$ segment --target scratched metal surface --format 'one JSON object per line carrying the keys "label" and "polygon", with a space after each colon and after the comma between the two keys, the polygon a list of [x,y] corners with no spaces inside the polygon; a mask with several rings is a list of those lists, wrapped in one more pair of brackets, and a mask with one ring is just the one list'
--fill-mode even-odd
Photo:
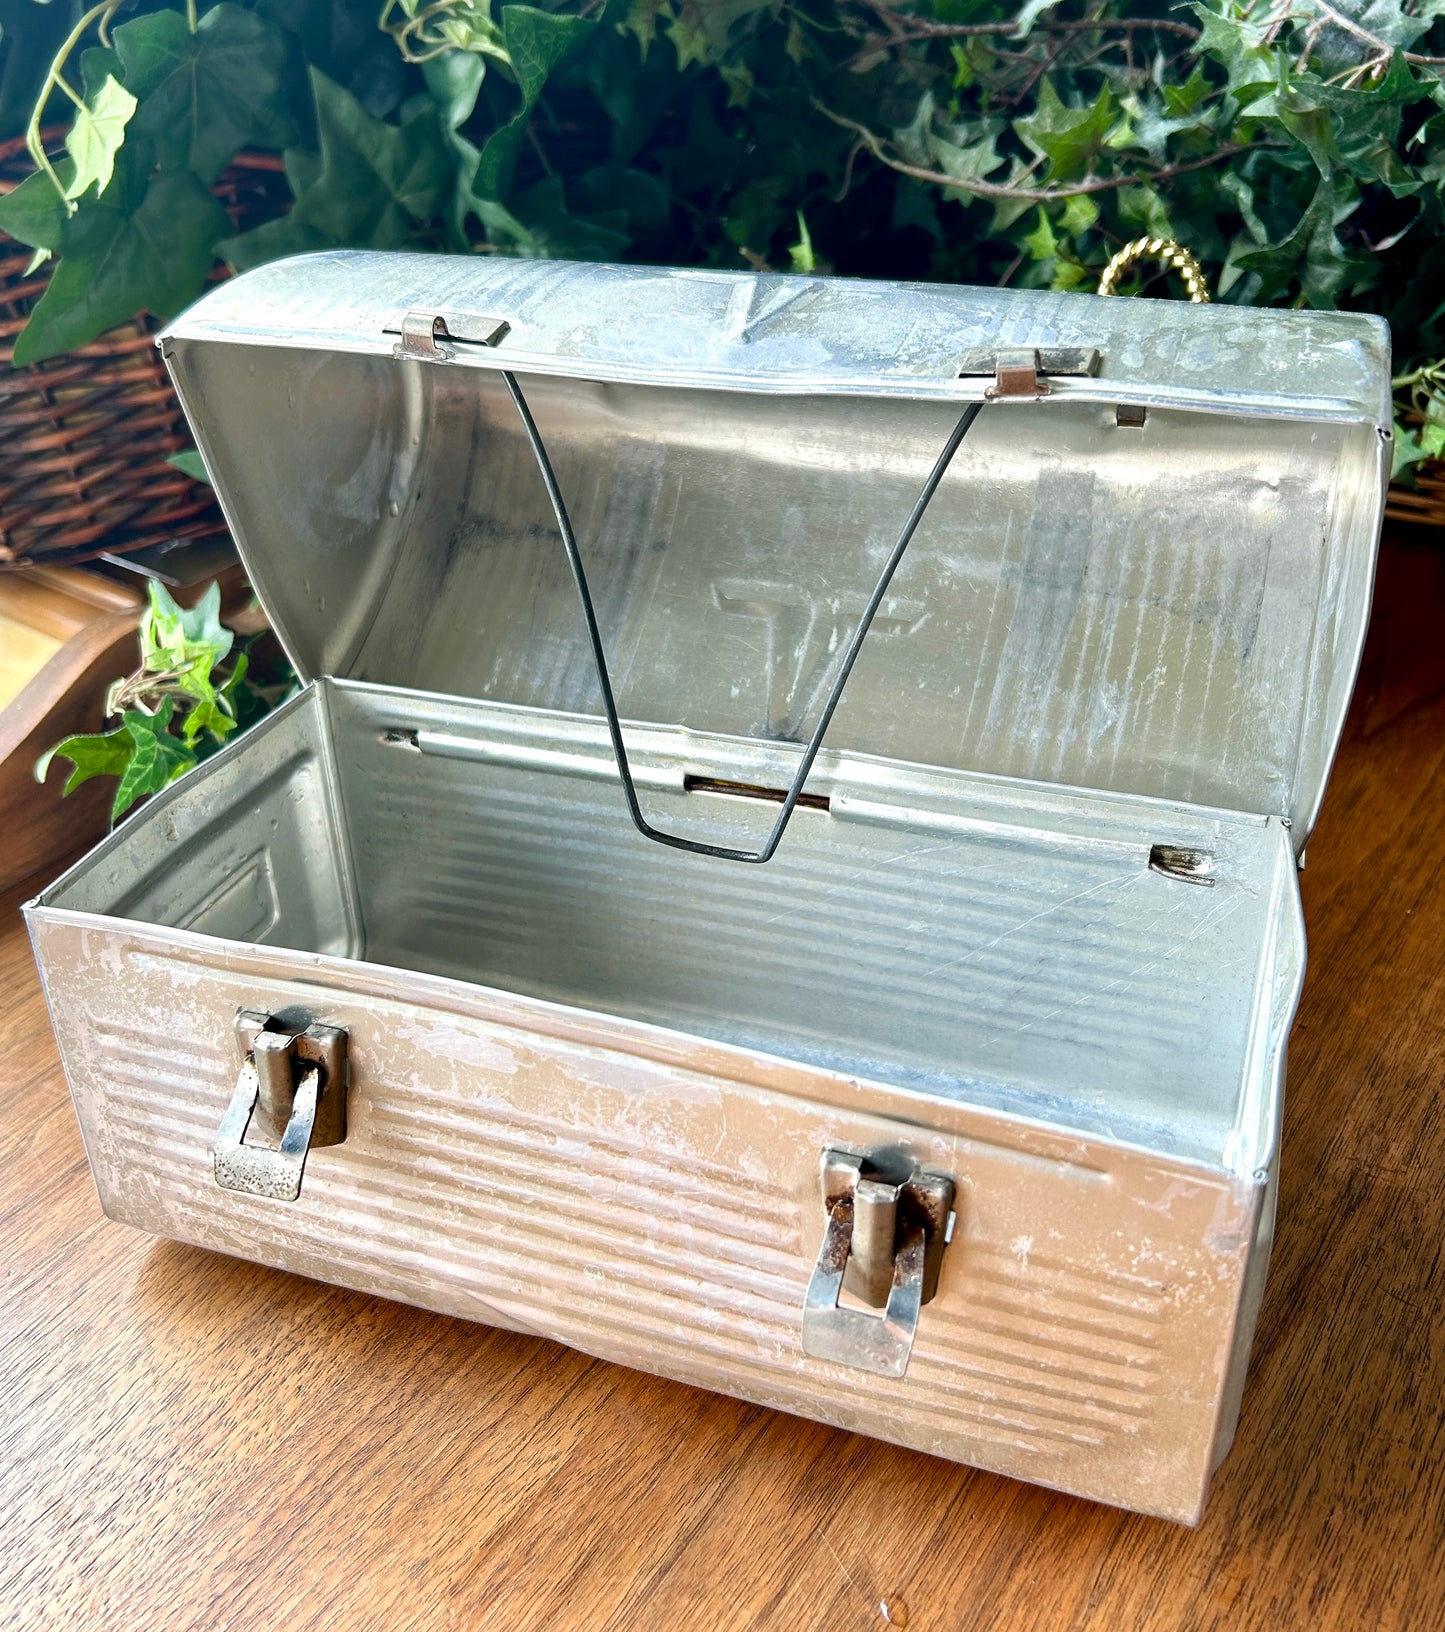
{"label": "scratched metal surface", "polygon": [[[950,1101],[977,1105],[1251,1175],[1270,1161],[1274,1134],[1272,1065],[1297,996],[1302,960],[1291,854],[1279,823],[1130,799],[1101,800],[1091,811],[1046,788],[1008,788],[957,772],[920,779],[913,768],[834,754],[818,770],[831,811],[803,810],[775,862],[759,869],[662,850],[629,826],[600,725],[483,704],[470,706],[347,684],[313,692],[199,777],[189,777],[44,898],[60,907],[441,975],[650,1024]],[[769,804],[683,791],[683,775],[757,775],[755,752],[746,742],[639,734],[643,798],[670,821],[720,843],[742,843],[773,815]],[[1211,888],[1150,871],[1150,843],[1193,845],[1211,855]],[[416,730],[421,746],[388,740],[399,728]]]}
{"label": "scratched metal surface", "polygon": [[[1069,794],[833,754],[819,768],[831,810],[803,812],[794,841],[767,870],[667,857],[687,874],[657,874],[646,843],[613,819],[620,795],[597,722],[337,683],[309,690],[127,821],[28,913],[100,1197],[110,1215],[158,1233],[467,1317],[549,1335],[609,1358],[1002,1471],[1177,1519],[1194,1519],[1232,1430],[1267,1241],[1272,1178],[1261,1172],[1276,1133],[1284,1039],[1301,971],[1292,858],[1278,823],[1127,798]],[[801,1297],[821,1226],[817,1151],[895,1147],[959,1177],[961,1222],[906,1380],[877,1379],[800,1352]],[[301,1006],[347,1028],[352,1042],[347,1142],[312,1155],[298,1203],[283,1207],[216,1187],[209,1156],[235,1073],[234,1009]],[[734,839],[771,807],[680,791],[678,734],[644,733],[638,763],[647,795]],[[1141,836],[1212,846],[1219,882],[1209,889],[1150,873]],[[754,760],[750,743],[692,738],[685,762],[713,774]],[[418,742],[389,740],[403,718]]]}
{"label": "scratched metal surface", "polygon": [[[832,752],[818,766],[830,809],[804,811],[777,861],[759,869],[660,854],[620,821],[620,792],[598,721],[335,681],[313,686],[127,821],[28,912],[90,1161],[108,1214],[158,1233],[424,1306],[551,1336],[608,1358],[1109,1502],[1192,1522],[1233,1431],[1268,1248],[1286,1035],[1304,954],[1292,857],[1279,821],[1098,793],[1092,796]],[[962,1220],[907,1378],[891,1383],[801,1354],[801,1293],[820,1230],[819,1150],[896,1148],[957,1175]],[[207,1165],[234,1074],[234,1009],[301,1007],[348,1028],[353,1042],[348,1141],[312,1155],[299,1203],[285,1208],[217,1188]],[[682,774],[782,773],[792,749],[653,728],[639,733],[643,793],[717,836],[738,839],[773,807],[686,790]],[[1218,882],[1208,888],[1148,872],[1150,842],[1208,845]]]}
{"label": "scratched metal surface", "polygon": [[985,380],[959,380],[959,366],[985,347],[1098,347],[1104,355],[1099,380],[1061,380],[1060,392],[1093,401],[1165,401],[1223,411],[1253,409],[1390,426],[1389,335],[1384,320],[1368,315],[1117,300],[1051,292],[564,262],[340,251],[277,261],[222,284],[170,325],[168,336],[389,357],[401,317],[413,309],[506,320],[512,328],[496,352],[468,347],[463,363],[482,368],[515,366],[596,379],[682,384],[700,381],[720,389],[955,398],[980,396]]}
{"label": "scratched metal surface", "polygon": [[[52,990],[59,1043],[107,1215],[165,1236],[485,1323],[546,1335],[608,1359],[1094,1498],[1178,1519],[1194,1520],[1234,1419],[1223,1380],[1231,1351],[1249,1344],[1235,1323],[1246,1265],[1256,1259],[1257,1190],[1226,1175],[936,1102],[923,1115],[903,1097],[628,1026],[503,997],[462,983],[38,908],[30,921]],[[833,1139],[864,1149],[902,1140],[922,1160],[958,1173],[966,1201],[905,1380],[884,1379],[803,1354],[798,1311],[822,1226],[816,1151]],[[348,1140],[312,1154],[299,1199],[285,1206],[216,1187],[209,1154],[237,1069],[230,1015],[241,1002],[281,1008],[303,997],[349,1029],[352,1072]]]}
{"label": "scratched metal surface", "polygon": [[[984,344],[1093,342],[1104,354],[1098,380],[1064,381],[1045,403],[989,407],[963,446],[900,570],[829,734],[832,745],[914,761],[1288,816],[1300,847],[1315,817],[1363,637],[1383,483],[1386,348],[1375,320],[1011,293],[594,268],[487,266],[428,258],[343,256],[289,262],[234,281],[180,319],[166,343],[177,384],[262,598],[300,669],[575,712],[600,710],[573,590],[545,497],[496,367],[519,367],[577,523],[625,717],[778,741],[803,740],[872,583],[959,408],[985,382],[955,378],[959,356]],[[485,311],[514,323],[498,348],[461,347],[450,365],[397,363],[383,326],[409,306]],[[1118,427],[1113,407],[1129,399],[1150,404],[1143,428]]]}

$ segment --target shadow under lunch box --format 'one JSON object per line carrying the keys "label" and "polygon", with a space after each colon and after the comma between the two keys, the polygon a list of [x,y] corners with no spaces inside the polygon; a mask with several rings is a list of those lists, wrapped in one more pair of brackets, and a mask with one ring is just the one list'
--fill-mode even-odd
{"label": "shadow under lunch box", "polygon": [[1043,1485],[1194,1522],[1234,1429],[1271,1240],[1286,1046],[1305,961],[1297,865],[1320,802],[1361,648],[1390,454],[1388,331],[1375,318],[1039,293],[399,254],[323,253],[266,266],[212,290],[159,341],[258,594],[304,685],[292,700],[144,806],[26,910],[100,1201],[109,1216],[173,1238],[493,1325]]}

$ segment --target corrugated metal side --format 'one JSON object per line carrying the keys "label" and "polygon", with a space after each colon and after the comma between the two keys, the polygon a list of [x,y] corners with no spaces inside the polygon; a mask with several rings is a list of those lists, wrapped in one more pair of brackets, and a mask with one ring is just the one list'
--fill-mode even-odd
{"label": "corrugated metal side", "polygon": [[[92,922],[41,907],[31,917],[57,1030],[102,1202],[111,1216],[157,1233],[454,1314],[539,1333],[621,1362],[1109,1502],[1189,1521],[1201,1506],[1251,1234],[1251,1190],[1203,1170],[1093,1142],[1060,1138],[974,1110],[937,1104],[926,1118],[908,1097],[795,1071],[807,1095],[729,1078],[705,1045],[686,1045],[670,1060],[644,1057],[597,1019],[586,1042],[527,1024],[525,1006],[438,982],[291,953],[178,943],[168,933]],[[863,1150],[895,1145],[958,1176],[960,1224],[904,1380],[893,1382],[804,1357],[799,1338],[802,1294],[822,1226],[817,1160],[825,1144]],[[299,1201],[285,1206],[217,1188],[209,1154],[237,1067],[230,1027],[236,1007],[297,1005],[350,1030],[353,1077],[347,1142],[312,1154]]]}

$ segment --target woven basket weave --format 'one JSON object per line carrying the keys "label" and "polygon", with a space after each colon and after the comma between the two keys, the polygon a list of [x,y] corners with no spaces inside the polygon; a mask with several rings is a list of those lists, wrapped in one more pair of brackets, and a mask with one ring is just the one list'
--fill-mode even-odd
{"label": "woven basket weave", "polygon": [[[167,464],[168,457],[190,446],[190,435],[153,340],[157,324],[143,315],[66,354],[17,370],[11,363],[15,338],[47,286],[50,263],[25,276],[33,252],[0,235],[0,448],[0,568],[76,562],[215,531],[223,525],[211,490]],[[240,155],[214,189],[240,230],[281,212],[289,198],[277,156]],[[11,191],[34,168],[21,138],[0,145],[0,193]]]}

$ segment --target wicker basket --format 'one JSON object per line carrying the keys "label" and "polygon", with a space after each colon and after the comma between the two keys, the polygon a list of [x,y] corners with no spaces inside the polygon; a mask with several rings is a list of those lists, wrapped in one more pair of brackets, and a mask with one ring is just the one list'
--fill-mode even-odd
{"label": "wicker basket", "polygon": [[[49,265],[26,277],[31,251],[0,235],[0,447],[0,568],[74,562],[215,531],[223,525],[211,491],[167,463],[169,456],[190,446],[189,432],[152,339],[157,325],[143,315],[66,354],[19,370],[11,364],[14,340],[47,285]],[[215,191],[241,230],[282,211],[289,197],[276,155],[242,155],[227,169]],[[34,168],[21,138],[0,145],[0,192],[8,192]]]}

